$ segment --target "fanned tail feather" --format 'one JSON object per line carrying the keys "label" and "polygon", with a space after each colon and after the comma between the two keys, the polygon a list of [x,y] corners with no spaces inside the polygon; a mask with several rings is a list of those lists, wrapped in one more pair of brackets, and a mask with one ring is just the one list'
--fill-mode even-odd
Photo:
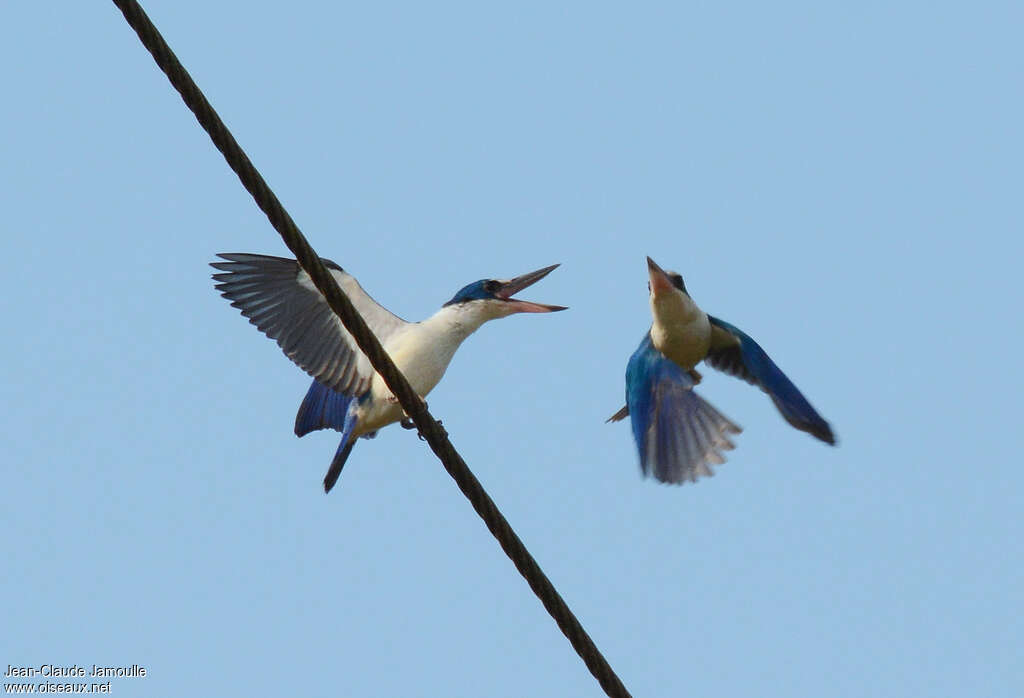
{"label": "fanned tail feather", "polygon": [[[627,408],[639,453],[641,470],[644,475],[651,475],[661,482],[676,484],[696,480],[701,476],[713,476],[711,465],[726,462],[721,452],[735,447],[728,435],[741,433],[741,428],[694,392],[695,378],[655,349],[648,334],[631,358],[627,370]],[[626,416],[621,409],[616,415]]]}
{"label": "fanned tail feather", "polygon": [[728,435],[740,433],[742,429],[684,384],[663,380],[654,387],[654,400],[653,415],[642,434],[643,443],[640,447],[642,470],[662,482],[678,484],[689,481],[694,482],[701,476],[714,476],[711,466],[723,464],[725,459],[721,452],[735,447]]}

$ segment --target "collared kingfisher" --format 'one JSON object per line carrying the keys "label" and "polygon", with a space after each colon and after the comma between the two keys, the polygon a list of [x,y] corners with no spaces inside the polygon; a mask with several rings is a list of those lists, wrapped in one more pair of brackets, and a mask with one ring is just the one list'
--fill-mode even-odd
{"label": "collared kingfisher", "polygon": [[734,449],[729,435],[741,433],[741,428],[694,392],[693,388],[702,380],[694,367],[702,360],[714,368],[756,385],[769,396],[789,424],[833,446],[836,440],[830,426],[754,340],[734,326],[702,311],[691,298],[679,273],[663,270],[648,256],[649,300],[654,323],[628,362],[626,374],[626,405],[607,421],[619,421],[629,415],[643,475],[652,475],[661,482],[678,484],[714,474],[709,465],[726,462],[720,451]]}
{"label": "collared kingfisher", "polygon": [[[223,273],[212,274],[218,291],[262,332],[277,342],[287,356],[314,379],[295,417],[295,434],[300,437],[312,431],[328,428],[342,432],[340,444],[324,479],[325,493],[334,486],[357,438],[372,438],[383,427],[399,421],[407,428],[413,428],[396,399],[296,260],[260,255],[235,253],[218,255],[222,260],[210,265]],[[421,399],[439,383],[460,344],[487,321],[519,313],[547,313],[567,309],[511,298],[515,293],[539,281],[556,268],[557,264],[507,280],[483,279],[467,285],[432,316],[421,322],[406,322],[375,302],[349,273],[328,259],[321,260]]]}

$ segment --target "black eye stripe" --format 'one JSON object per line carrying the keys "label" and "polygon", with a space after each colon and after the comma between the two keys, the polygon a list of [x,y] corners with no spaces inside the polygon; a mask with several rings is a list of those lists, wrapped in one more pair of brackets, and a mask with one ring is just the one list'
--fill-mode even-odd
{"label": "black eye stripe", "polygon": [[484,285],[484,290],[488,293],[493,294],[497,292],[500,288],[500,283],[494,280],[488,280]]}

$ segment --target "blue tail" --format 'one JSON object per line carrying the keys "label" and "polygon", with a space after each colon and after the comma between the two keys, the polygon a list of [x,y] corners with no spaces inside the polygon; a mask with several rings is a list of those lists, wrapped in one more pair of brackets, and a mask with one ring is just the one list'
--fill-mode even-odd
{"label": "blue tail", "polygon": [[326,494],[334,487],[340,475],[346,461],[354,446],[355,439],[351,439],[345,436],[342,440],[327,472],[324,479],[324,490]]}
{"label": "blue tail", "polygon": [[309,388],[296,416],[295,433],[299,437],[316,430],[329,428],[343,433],[338,448],[324,479],[324,492],[329,492],[335,485],[356,441],[351,437],[356,425],[355,404],[358,398],[339,393],[314,380]]}
{"label": "blue tail", "polygon": [[742,430],[693,391],[696,382],[690,374],[656,350],[648,333],[630,360],[626,375],[626,389],[627,408],[617,413],[616,417],[628,410],[643,474],[652,475],[661,482],[678,484],[714,474],[708,464],[720,464],[725,461],[720,451],[734,448],[727,434],[737,434]]}

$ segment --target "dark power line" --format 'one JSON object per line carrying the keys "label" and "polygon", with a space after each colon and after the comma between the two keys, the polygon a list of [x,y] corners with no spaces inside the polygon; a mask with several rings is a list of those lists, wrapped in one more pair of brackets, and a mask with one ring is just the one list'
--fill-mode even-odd
{"label": "dark power line", "polygon": [[592,673],[609,696],[626,697],[629,693],[557,591],[448,439],[446,433],[432,416],[331,276],[301,232],[137,2],[133,0],[113,0],[186,104],[294,255],[395,396],[441,462]]}

